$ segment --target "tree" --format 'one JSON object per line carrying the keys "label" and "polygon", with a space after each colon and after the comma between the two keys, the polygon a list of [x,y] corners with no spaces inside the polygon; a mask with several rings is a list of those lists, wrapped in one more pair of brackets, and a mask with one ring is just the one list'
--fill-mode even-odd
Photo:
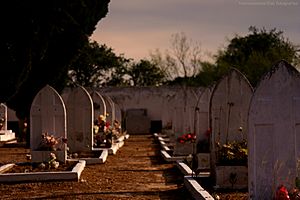
{"label": "tree", "polygon": [[58,89],[63,88],[69,64],[80,48],[87,42],[89,37],[95,29],[97,22],[107,14],[109,0],[75,0],[71,1],[61,0],[51,0],[39,1],[31,0],[27,1],[15,0],[2,2],[2,9],[7,12],[1,12],[2,24],[2,35],[0,43],[0,48],[1,52],[0,56],[3,67],[1,71],[2,79],[0,98],[0,102],[6,102],[8,106],[16,110],[20,118],[28,113],[33,98],[39,90],[47,84],[50,84]]}
{"label": "tree", "polygon": [[111,81],[113,75],[114,80],[117,85],[117,78],[116,74],[120,75],[121,73],[125,73],[127,72],[122,70],[128,61],[129,63],[129,59],[124,58],[122,55],[118,56],[114,53],[112,49],[107,47],[106,45],[100,45],[94,41],[86,44],[80,51],[78,55],[71,64],[69,72],[69,80],[68,85],[70,86],[79,85],[89,87],[100,87],[107,84],[107,82]]}
{"label": "tree", "polygon": [[165,75],[163,71],[154,64],[147,60],[140,60],[140,62],[132,65],[130,69],[128,70],[128,74],[130,77],[130,81],[133,86],[156,86],[161,85],[164,79]]}
{"label": "tree", "polygon": [[218,55],[216,57],[216,66],[214,66],[214,70],[217,75],[216,78],[221,76],[228,71],[229,67],[234,67],[238,69],[245,74],[253,86],[256,86],[257,82],[259,81],[261,76],[265,73],[278,61],[283,59],[297,67],[300,63],[299,50],[297,46],[292,44],[289,40],[283,37],[283,32],[275,29],[268,31],[264,29],[259,30],[255,27],[250,27],[249,29],[250,33],[243,37],[237,35],[237,36],[230,40],[229,44],[223,51],[219,51]]}
{"label": "tree", "polygon": [[201,86],[208,86],[210,85],[219,79],[221,74],[223,75],[223,73],[218,73],[217,70],[218,72],[216,65],[213,64],[209,62],[202,62],[201,64],[202,68],[198,74],[197,74],[193,80],[194,84],[194,85]]}
{"label": "tree", "polygon": [[177,33],[172,35],[171,40],[171,50],[165,52],[165,56],[158,50],[151,54],[150,55],[152,62],[158,66],[164,71],[167,76],[168,80],[170,81],[178,77],[182,77],[184,79],[195,76],[201,68],[201,48],[199,44],[188,39],[186,35],[182,32],[183,33]]}
{"label": "tree", "polygon": [[127,59],[122,55],[118,56],[114,53],[112,49],[107,47],[106,45],[100,45],[95,41],[87,44],[81,49],[79,54],[73,61],[70,68],[69,73],[69,80],[68,85],[71,86],[79,85],[89,87],[116,86],[146,86],[157,85],[161,84],[164,80],[165,75],[162,70],[161,70],[148,60],[142,60],[136,64],[132,59]]}

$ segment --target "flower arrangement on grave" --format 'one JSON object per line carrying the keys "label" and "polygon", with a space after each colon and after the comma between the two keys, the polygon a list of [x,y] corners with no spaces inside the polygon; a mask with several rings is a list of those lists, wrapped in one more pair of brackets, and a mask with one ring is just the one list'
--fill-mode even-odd
{"label": "flower arrangement on grave", "polygon": [[[61,150],[64,144],[68,143],[67,142],[67,138],[61,137],[54,137],[54,135],[51,135],[47,132],[43,133],[42,133],[41,137],[41,141],[37,150],[44,151],[52,151]],[[61,140],[61,144],[62,146],[59,148],[57,148],[58,145],[60,140]]]}
{"label": "flower arrangement on grave", "polygon": [[111,127],[109,122],[107,122],[105,126],[105,132],[104,130],[105,140],[106,138],[105,146],[110,148],[112,146],[113,138],[113,128]]}
{"label": "flower arrangement on grave", "polygon": [[48,167],[48,169],[57,169],[59,166],[59,162],[55,160],[57,159],[57,158],[55,154],[51,152],[49,155],[49,160],[48,162],[44,162],[40,163],[38,167],[41,169],[45,169],[46,167],[47,165]]}
{"label": "flower arrangement on grave", "polygon": [[98,120],[97,119],[94,123],[94,146],[96,147],[100,147],[103,143],[105,146],[106,147],[111,147],[112,143],[113,129],[110,124],[110,123],[106,121],[106,117],[103,115],[99,115]]}
{"label": "flower arrangement on grave", "polygon": [[295,187],[289,190],[284,185],[280,185],[277,189],[275,195],[275,200],[299,200],[300,198],[300,180],[297,176],[295,179]]}
{"label": "flower arrangement on grave", "polygon": [[248,157],[247,143],[244,139],[243,141],[234,141],[228,142],[222,145],[222,146],[218,143],[217,158],[219,166],[220,165],[247,165],[247,155]]}
{"label": "flower arrangement on grave", "polygon": [[244,166],[247,165],[248,153],[247,145],[247,141],[244,139],[243,132],[243,128],[239,126],[238,130],[241,134],[241,139],[239,142],[238,140],[228,141],[226,140],[225,144],[220,145],[222,144],[220,142],[216,142],[217,150],[217,164],[222,165],[240,165]]}
{"label": "flower arrangement on grave", "polygon": [[196,139],[196,134],[192,133],[186,133],[182,135],[177,138],[177,141],[182,144],[187,143],[195,143]]}
{"label": "flower arrangement on grave", "polygon": [[288,193],[288,191],[286,187],[282,185],[278,187],[275,195],[275,200],[290,200]]}
{"label": "flower arrangement on grave", "polygon": [[49,161],[48,162],[49,169],[52,168],[57,169],[59,165],[59,163],[60,162],[56,161],[56,155],[54,153],[50,153],[49,157],[50,157]]}
{"label": "flower arrangement on grave", "polygon": [[280,185],[277,189],[275,195],[274,200],[299,200],[300,198],[300,190],[297,186],[298,185],[296,184],[296,187],[292,188],[293,189],[288,190],[288,188],[283,185]]}

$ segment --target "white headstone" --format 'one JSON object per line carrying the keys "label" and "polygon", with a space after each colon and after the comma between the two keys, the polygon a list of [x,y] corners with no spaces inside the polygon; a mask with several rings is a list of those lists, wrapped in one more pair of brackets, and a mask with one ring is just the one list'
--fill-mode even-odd
{"label": "white headstone", "polygon": [[[228,142],[233,141],[241,141],[247,139],[247,130],[248,112],[251,99],[253,93],[253,89],[246,77],[237,70],[232,68],[229,73],[220,80],[215,87],[212,93],[210,103],[210,116],[212,132],[212,153],[214,154],[216,150],[216,144],[219,143],[222,145]],[[243,131],[239,131],[241,126]]]}
{"label": "white headstone", "polygon": [[0,130],[7,130],[7,106],[5,104],[1,103],[0,104],[0,124],[1,122],[0,126]]}
{"label": "white headstone", "polygon": [[92,99],[86,89],[80,86],[71,90],[68,96],[68,99],[66,103],[67,111],[67,115],[68,137],[68,144],[70,152],[74,153],[75,152],[91,152],[93,145],[93,130],[94,112]]}
{"label": "white headstone", "polygon": [[277,188],[282,184],[290,190],[295,186],[295,179],[300,177],[299,165],[300,155],[300,79],[299,72],[285,61],[281,61],[272,68],[261,80],[253,96],[250,107],[249,114],[248,148],[249,152],[248,158],[249,190],[249,194],[255,199],[273,199]]}
{"label": "white headstone", "polygon": [[173,127],[172,128],[176,136],[177,137],[187,132],[194,132],[195,112],[198,96],[201,92],[201,88],[199,91],[189,88],[183,86],[179,89],[178,90],[176,94],[173,98],[171,103],[172,107],[169,107],[168,110],[163,110],[166,112],[170,112],[170,110],[174,109],[172,117],[172,123]]}
{"label": "white headstone", "polygon": [[[247,166],[247,159],[245,153],[239,160],[237,157],[231,160],[225,155],[219,154],[219,151],[222,151],[223,145],[238,142],[245,143],[247,140],[247,132],[248,112],[253,90],[245,76],[235,69],[231,69],[228,74],[221,79],[216,85],[212,93],[210,103],[211,138],[211,170],[214,177],[215,175],[216,185],[222,188],[234,188],[236,189],[247,188]],[[226,165],[240,165],[239,167],[235,166],[234,168]],[[233,173],[232,169],[238,169],[242,169]],[[230,178],[235,177],[234,180]]]}
{"label": "white headstone", "polygon": [[115,120],[117,120],[120,124],[122,121],[122,111],[120,107],[116,102],[115,104]]}
{"label": "white headstone", "polygon": [[15,133],[11,130],[7,130],[7,125],[8,117],[7,112],[8,110],[6,105],[2,103],[0,105],[0,141],[5,141],[3,142],[14,140],[15,138]]}
{"label": "white headstone", "polygon": [[205,139],[207,139],[208,135],[206,134],[209,128],[209,108],[212,89],[211,87],[206,87],[208,88],[203,88],[203,90],[198,97],[198,99],[194,113],[195,115],[194,132],[195,132],[197,137],[197,141]]}
{"label": "white headstone", "polygon": [[103,97],[100,93],[96,91],[92,91],[90,94],[93,101],[94,113],[94,117],[97,118],[101,115],[104,115],[105,117],[106,111],[106,106],[105,101]]}
{"label": "white headstone", "polygon": [[175,138],[175,144],[173,153],[175,156],[180,155],[187,155],[196,153],[196,141],[191,142],[193,143],[188,142],[180,143],[177,139],[185,134],[193,134],[191,135],[197,134],[193,131],[195,131],[196,115],[197,102],[199,94],[203,91],[202,90],[190,89],[183,86],[175,96],[175,103],[173,109],[174,109],[172,119],[173,125],[172,123],[172,128],[174,132]]}
{"label": "white headstone", "polygon": [[47,132],[50,135],[54,136],[58,142],[55,146],[56,150],[54,152],[60,162],[65,162],[67,154],[66,153],[66,146],[62,140],[62,139],[67,137],[66,130],[66,111],[64,103],[62,99],[58,93],[51,86],[47,85],[38,92],[33,101],[31,106],[30,115],[30,143],[32,158],[32,162],[40,162],[49,161],[49,156],[50,152],[41,150],[42,134]]}
{"label": "white headstone", "polygon": [[115,118],[115,110],[114,103],[110,97],[106,95],[103,95],[106,105],[106,109],[107,113],[106,121],[110,123],[111,124],[112,124]]}

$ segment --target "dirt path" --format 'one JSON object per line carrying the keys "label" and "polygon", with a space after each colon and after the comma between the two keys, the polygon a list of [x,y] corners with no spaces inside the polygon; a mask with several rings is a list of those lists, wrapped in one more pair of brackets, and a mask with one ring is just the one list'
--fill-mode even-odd
{"label": "dirt path", "polygon": [[[0,199],[20,199],[24,198],[39,199],[89,199],[112,200],[136,200],[149,199],[154,200],[158,199],[169,200],[190,200],[191,198],[185,189],[182,182],[182,176],[174,165],[169,163],[164,162],[159,154],[159,145],[154,140],[153,135],[131,135],[122,148],[118,151],[116,155],[109,156],[105,164],[91,165],[86,166],[81,176],[81,182],[59,182],[37,183],[32,183],[14,184],[10,185],[4,184],[0,185]],[[0,148],[1,162],[4,162],[4,157],[11,158],[18,160],[22,160],[29,149],[16,148],[9,151],[4,148]]]}

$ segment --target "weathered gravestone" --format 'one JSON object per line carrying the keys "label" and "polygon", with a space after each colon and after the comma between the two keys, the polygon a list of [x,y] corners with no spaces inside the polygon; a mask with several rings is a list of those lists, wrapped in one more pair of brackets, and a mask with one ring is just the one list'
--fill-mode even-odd
{"label": "weathered gravestone", "polygon": [[122,121],[122,111],[120,107],[117,103],[114,103],[115,107],[115,120],[117,120],[121,125]]}
{"label": "weathered gravestone", "polygon": [[[212,133],[211,134],[211,156],[212,172],[216,179],[216,185],[223,188],[247,188],[247,156],[242,157],[238,155],[228,155],[231,154],[227,147],[232,146],[236,143],[245,144],[247,140],[247,130],[248,112],[253,90],[245,76],[235,69],[231,69],[228,74],[221,79],[216,85],[212,93],[210,103],[210,116]],[[242,165],[240,168],[232,167],[232,165]]]}
{"label": "weathered gravestone", "polygon": [[90,92],[90,94],[93,102],[94,112],[94,116],[96,119],[101,115],[105,116],[106,112],[106,105],[105,101],[103,97],[100,93],[96,91],[94,91]]}
{"label": "weathered gravestone", "polygon": [[173,126],[173,130],[177,137],[187,132],[193,132],[194,124],[194,115],[196,107],[196,105],[199,93],[201,93],[201,88],[198,92],[196,89],[187,87],[181,87],[183,88],[178,88],[178,90],[176,94],[177,95],[172,98],[174,98],[173,107],[169,109],[174,109],[174,111],[172,117]]}
{"label": "weathered gravestone", "polygon": [[192,88],[190,88],[182,87],[180,91],[177,93],[176,97],[176,101],[174,109],[174,113],[172,121],[175,122],[171,125],[173,125],[173,130],[175,134],[175,140],[176,140],[173,154],[176,156],[187,155],[196,153],[196,147],[195,140],[187,141],[190,139],[183,141],[185,142],[180,142],[179,138],[183,136],[185,134],[190,134],[195,135],[194,131],[195,115],[196,106],[199,93],[201,93],[201,88],[198,92]]}
{"label": "weathered gravestone", "polygon": [[205,88],[201,88],[201,93],[199,94],[197,102],[194,113],[195,117],[194,122],[194,131],[196,134],[196,148],[197,158],[196,160],[198,161],[197,166],[197,170],[210,170],[210,142],[209,137],[210,137],[209,116],[209,109],[210,101],[212,90],[213,87],[207,87]]}
{"label": "weathered gravestone", "polygon": [[0,141],[9,141],[15,139],[15,133],[11,130],[7,130],[7,106],[5,104],[1,103],[0,104]]}
{"label": "weathered gravestone", "polygon": [[259,84],[254,93],[251,103],[249,113],[249,122],[248,143],[249,155],[248,159],[249,175],[249,195],[254,199],[273,199],[277,188],[282,184],[290,190],[295,186],[296,177],[300,178],[300,169],[299,167],[300,153],[300,77],[299,72],[285,61],[280,61],[278,64],[274,65],[268,73],[261,79]]}
{"label": "weathered gravestone", "polygon": [[106,122],[110,123],[111,125],[115,119],[115,108],[114,103],[110,97],[106,95],[103,95],[104,100],[105,100],[107,114],[106,112]]}
{"label": "weathered gravestone", "polygon": [[80,86],[71,90],[68,96],[67,103],[66,101],[67,115],[68,137],[68,146],[71,153],[78,153],[91,152],[93,145],[93,126],[94,114],[93,103],[91,97],[85,88]]}
{"label": "weathered gravestone", "polygon": [[202,140],[207,139],[207,132],[209,128],[209,108],[212,89],[211,87],[206,87],[208,88],[202,88],[202,90],[198,97],[197,103],[195,107],[194,116],[194,131],[196,134],[197,138],[197,142],[201,141]]}
{"label": "weathered gravestone", "polygon": [[5,104],[1,103],[0,104],[0,124],[1,122],[0,126],[0,130],[7,130],[7,108]]}
{"label": "weathered gravestone", "polygon": [[[38,92],[33,101],[31,106],[30,113],[30,142],[32,162],[45,162],[49,161],[49,156],[51,152],[55,153],[58,161],[65,163],[67,157],[66,146],[65,142],[63,140],[67,137],[66,130],[66,111],[64,103],[61,97],[52,87],[47,85]],[[51,137],[55,138],[56,142],[49,145],[42,137],[43,134],[46,134]]]}

